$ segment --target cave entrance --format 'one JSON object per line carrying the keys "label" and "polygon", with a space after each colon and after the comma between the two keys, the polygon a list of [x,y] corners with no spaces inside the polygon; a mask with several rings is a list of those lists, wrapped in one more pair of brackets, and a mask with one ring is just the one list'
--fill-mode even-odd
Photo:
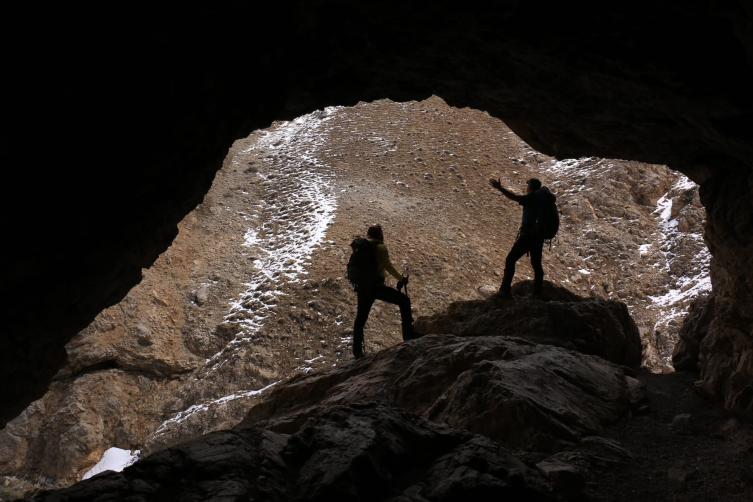
{"label": "cave entrance", "polygon": [[[382,223],[393,264],[412,273],[411,293],[417,316],[439,313],[451,302],[487,297],[499,287],[505,256],[515,239],[522,211],[488,186],[489,177],[501,178],[503,186],[523,193],[526,179],[537,177],[557,195],[562,217],[560,236],[544,254],[545,278],[578,294],[625,301],[644,339],[644,365],[654,372],[671,371],[671,355],[680,322],[691,298],[709,289],[709,255],[701,237],[705,215],[694,183],[665,166],[591,157],[558,161],[532,149],[499,120],[480,110],[452,108],[436,96],[423,101],[361,103],[353,107],[332,107],[260,130],[235,142],[202,203],[181,222],[178,237],[121,303],[108,309],[68,344],[69,366],[43,400],[49,405],[32,409],[21,437],[50,434],[49,440],[37,444],[55,444],[53,438],[64,434],[54,416],[57,404],[107,392],[108,400],[79,402],[76,421],[95,419],[104,425],[86,432],[88,448],[66,465],[50,472],[43,450],[28,456],[29,462],[12,468],[45,474],[57,482],[71,483],[92,467],[92,461],[112,447],[149,453],[182,440],[237,423],[263,392],[293,374],[331,368],[349,357],[356,298],[343,276],[351,239],[375,222]],[[399,317],[391,305],[375,305],[366,330],[367,351],[375,352],[400,342]],[[532,279],[533,272],[525,258],[519,262],[516,280]],[[1,453],[4,458],[25,458],[12,449]],[[44,431],[34,429],[34,423],[50,424]]]}

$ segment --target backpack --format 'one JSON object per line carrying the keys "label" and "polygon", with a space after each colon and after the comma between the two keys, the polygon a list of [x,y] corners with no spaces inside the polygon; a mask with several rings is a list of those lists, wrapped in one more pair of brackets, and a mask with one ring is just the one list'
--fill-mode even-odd
{"label": "backpack", "polygon": [[556,196],[549,191],[545,186],[535,191],[535,196],[538,208],[535,224],[535,233],[537,237],[546,240],[551,240],[556,236],[559,226],[559,212],[556,203]]}
{"label": "backpack", "polygon": [[380,275],[377,264],[377,243],[364,238],[356,238],[350,245],[353,250],[347,265],[347,275],[349,282],[355,286],[376,284],[379,279]]}

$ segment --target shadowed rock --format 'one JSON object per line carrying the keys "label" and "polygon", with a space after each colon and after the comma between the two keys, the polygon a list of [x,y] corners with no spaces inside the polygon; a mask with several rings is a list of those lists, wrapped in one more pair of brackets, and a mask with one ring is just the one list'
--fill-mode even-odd
{"label": "shadowed rock", "polygon": [[598,356],[609,361],[631,367],[639,367],[641,360],[641,342],[638,330],[624,303],[600,298],[583,298],[546,281],[542,299],[531,299],[516,295],[529,294],[532,289],[532,281],[525,281],[514,284],[515,299],[490,299],[482,301],[453,302],[444,314],[418,318],[416,322],[417,329],[427,333],[445,333],[460,336],[515,336],[538,343],[554,345]]}
{"label": "shadowed rock", "polygon": [[364,402],[374,402],[407,410],[434,421],[487,436],[507,446],[555,452],[565,444],[578,443],[583,436],[597,434],[602,424],[614,422],[643,398],[643,388],[637,381],[624,373],[624,369],[599,358],[548,345],[538,345],[524,340],[500,337],[457,337],[449,335],[432,335],[404,343],[339,368],[295,379],[273,390],[265,401],[252,408],[239,427],[261,427],[281,433],[295,433],[302,427],[306,419],[331,406]]}
{"label": "shadowed rock", "polygon": [[707,295],[696,299],[691,305],[679,333],[680,339],[676,345],[672,357],[673,366],[678,371],[698,371],[700,347],[702,341],[709,332],[710,325],[714,317],[714,296]]}
{"label": "shadowed rock", "polygon": [[121,473],[105,473],[61,491],[42,494],[33,499],[40,502],[78,502],[116,500],[166,501],[242,500],[357,501],[395,500],[409,501],[492,500],[528,500],[545,501],[557,499],[544,477],[537,470],[527,467],[499,445],[484,437],[443,427],[410,414],[378,405],[337,406],[307,420],[299,432],[291,436],[255,428],[217,432],[156,454],[127,468]]}

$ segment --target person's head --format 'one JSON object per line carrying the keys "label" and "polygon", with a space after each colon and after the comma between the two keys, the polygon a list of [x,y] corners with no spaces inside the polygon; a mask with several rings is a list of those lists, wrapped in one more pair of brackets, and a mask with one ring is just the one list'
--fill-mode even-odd
{"label": "person's head", "polygon": [[541,188],[542,184],[540,180],[533,178],[531,179],[530,179],[526,182],[528,189],[527,188],[528,193],[532,193]]}
{"label": "person's head", "polygon": [[371,226],[370,226],[367,232],[367,236],[374,239],[383,240],[383,232],[381,227],[379,224],[375,224]]}

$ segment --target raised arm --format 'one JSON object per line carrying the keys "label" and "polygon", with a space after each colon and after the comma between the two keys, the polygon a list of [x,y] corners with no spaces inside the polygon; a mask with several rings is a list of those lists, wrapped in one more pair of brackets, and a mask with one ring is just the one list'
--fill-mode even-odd
{"label": "raised arm", "polygon": [[501,185],[500,179],[490,178],[489,183],[492,187],[498,190],[505,196],[509,199],[516,202],[520,202],[520,196],[508,190]]}

